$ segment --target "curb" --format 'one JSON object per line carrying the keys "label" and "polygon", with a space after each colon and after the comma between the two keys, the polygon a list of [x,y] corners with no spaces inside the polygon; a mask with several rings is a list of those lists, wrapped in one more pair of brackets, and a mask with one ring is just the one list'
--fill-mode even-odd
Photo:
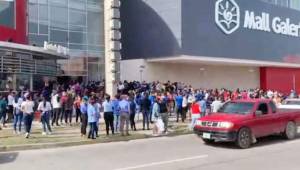
{"label": "curb", "polygon": [[103,137],[101,137],[96,140],[85,140],[73,142],[65,142],[51,143],[31,144],[20,145],[4,146],[0,146],[0,154],[1,152],[20,151],[28,150],[47,149],[63,147],[67,147],[78,146],[94,144],[108,143],[115,142],[123,142],[135,140],[145,139],[149,138],[166,137],[173,137],[183,135],[193,134],[193,132],[191,131],[176,131],[178,132],[173,132],[167,135],[155,136],[151,135],[147,135],[145,134],[140,136],[136,136],[133,138],[128,138],[126,137],[118,139],[110,138],[103,139]]}

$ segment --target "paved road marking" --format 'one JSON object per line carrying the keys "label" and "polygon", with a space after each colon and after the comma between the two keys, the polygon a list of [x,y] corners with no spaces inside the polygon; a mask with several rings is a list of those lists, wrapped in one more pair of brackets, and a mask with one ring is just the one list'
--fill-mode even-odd
{"label": "paved road marking", "polygon": [[140,165],[136,166],[129,167],[117,169],[114,170],[130,170],[143,168],[148,167],[160,165],[167,164],[175,163],[185,161],[198,159],[202,159],[208,157],[208,155],[200,155],[198,156],[190,157],[179,159],[171,160],[167,161],[155,162],[147,164]]}

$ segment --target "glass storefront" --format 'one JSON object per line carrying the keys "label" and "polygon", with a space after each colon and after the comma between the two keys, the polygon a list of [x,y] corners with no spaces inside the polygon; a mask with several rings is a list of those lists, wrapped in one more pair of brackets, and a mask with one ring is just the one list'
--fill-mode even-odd
{"label": "glass storefront", "polygon": [[273,4],[285,7],[288,7],[293,9],[300,10],[300,0],[262,0],[262,1]]}
{"label": "glass storefront", "polygon": [[[29,0],[29,41],[31,45],[35,44],[37,46],[43,46],[44,41],[64,46],[70,48],[70,58],[66,63],[65,61],[61,63],[65,74],[69,76],[86,76],[90,80],[99,80],[103,79],[104,75],[104,17],[103,0]],[[80,61],[90,61],[91,56],[94,59],[90,62],[77,62]],[[81,63],[81,67],[77,65]],[[93,65],[93,68],[88,66]]]}
{"label": "glass storefront", "polygon": [[5,26],[11,28],[15,28],[15,0],[0,0],[0,25]]}

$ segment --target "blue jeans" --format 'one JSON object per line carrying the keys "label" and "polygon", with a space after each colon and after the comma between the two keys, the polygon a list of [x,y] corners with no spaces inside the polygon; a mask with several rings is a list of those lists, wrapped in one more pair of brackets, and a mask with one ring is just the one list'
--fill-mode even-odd
{"label": "blue jeans", "polygon": [[147,129],[149,129],[149,111],[144,110],[143,113],[143,129],[145,129],[145,125],[147,125]]}
{"label": "blue jeans", "polygon": [[33,117],[33,113],[31,114],[25,114],[24,117],[25,131],[28,133],[30,133],[33,119],[34,115]]}
{"label": "blue jeans", "polygon": [[89,122],[90,128],[89,135],[88,133],[88,138],[96,139],[94,138],[96,138],[96,130],[97,122]]}
{"label": "blue jeans", "polygon": [[114,128],[115,132],[118,132],[120,127],[120,115],[114,115]]}
{"label": "blue jeans", "polygon": [[51,132],[50,119],[50,112],[46,112],[42,114],[41,119],[42,124],[43,128],[43,131],[46,132],[47,132],[47,128],[49,132]]}
{"label": "blue jeans", "polygon": [[22,123],[23,119],[23,113],[22,112],[18,112],[18,113],[14,115],[14,125],[13,123],[14,127],[14,131],[17,131],[17,125],[18,127],[18,131],[21,132]]}
{"label": "blue jeans", "polygon": [[2,119],[2,121],[3,127],[5,125],[6,117],[7,114],[6,111],[2,111],[4,112],[0,112],[0,123]]}

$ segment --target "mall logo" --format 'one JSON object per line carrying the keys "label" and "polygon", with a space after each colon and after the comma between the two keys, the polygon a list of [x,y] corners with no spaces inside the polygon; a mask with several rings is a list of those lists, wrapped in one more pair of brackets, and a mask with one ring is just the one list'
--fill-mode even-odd
{"label": "mall logo", "polygon": [[295,37],[300,37],[300,22],[296,23],[289,18],[285,18],[277,16],[271,17],[270,13],[264,12],[260,12],[249,10],[244,10],[244,17],[241,21],[241,12],[239,7],[235,0],[217,0],[215,6],[215,21],[217,25],[224,33],[228,35],[236,31],[239,27],[250,30],[262,31],[267,32],[284,35]]}
{"label": "mall logo", "polygon": [[215,5],[215,21],[219,28],[226,34],[230,34],[237,30],[239,28],[240,24],[240,9],[235,0],[218,0]]}

